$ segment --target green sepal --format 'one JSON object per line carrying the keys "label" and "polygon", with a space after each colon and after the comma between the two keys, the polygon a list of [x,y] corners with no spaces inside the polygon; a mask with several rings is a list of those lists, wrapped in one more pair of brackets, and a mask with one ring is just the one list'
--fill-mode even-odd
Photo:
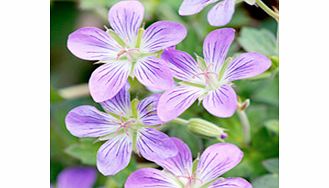
{"label": "green sepal", "polygon": [[107,32],[117,43],[123,47],[127,46],[126,45],[125,43],[121,38],[121,37],[116,34],[113,30],[109,29],[108,28]]}
{"label": "green sepal", "polygon": [[138,112],[137,108],[139,101],[137,98],[133,99],[131,102],[132,110],[132,114],[133,118],[137,118],[138,116]]}
{"label": "green sepal", "polygon": [[136,44],[136,48],[140,48],[141,43],[142,39],[145,29],[144,28],[140,28],[138,31]]}

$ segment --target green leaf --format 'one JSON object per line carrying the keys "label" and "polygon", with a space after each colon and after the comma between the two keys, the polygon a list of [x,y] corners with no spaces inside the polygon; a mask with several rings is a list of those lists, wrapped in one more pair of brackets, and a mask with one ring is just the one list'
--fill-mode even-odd
{"label": "green leaf", "polygon": [[257,29],[246,27],[242,28],[242,29],[238,38],[238,41],[245,51],[252,52],[258,52],[267,56],[274,56],[278,55],[278,48],[275,36],[269,31],[265,29]]}
{"label": "green leaf", "polygon": [[263,161],[263,166],[270,172],[274,174],[278,174],[279,172],[279,159],[277,158],[272,158],[274,159],[270,159]]}
{"label": "green leaf", "polygon": [[96,158],[97,152],[101,144],[102,143],[94,143],[94,139],[85,138],[80,140],[80,143],[74,144],[65,149],[65,152],[71,156],[75,158],[80,160],[83,164],[90,165],[96,165]]}
{"label": "green leaf", "polygon": [[254,188],[279,188],[279,176],[276,174],[269,174],[257,178],[252,181],[253,187]]}
{"label": "green leaf", "polygon": [[269,120],[265,122],[265,127],[270,131],[276,134],[279,134],[279,121],[275,119],[276,120]]}

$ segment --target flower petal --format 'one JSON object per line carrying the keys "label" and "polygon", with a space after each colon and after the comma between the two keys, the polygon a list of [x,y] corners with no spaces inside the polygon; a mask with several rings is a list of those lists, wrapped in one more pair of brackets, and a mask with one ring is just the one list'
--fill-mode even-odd
{"label": "flower petal", "polygon": [[179,9],[179,14],[183,16],[187,15],[191,15],[195,14],[199,12],[208,5],[212,3],[219,1],[217,0],[184,0],[181,5]]}
{"label": "flower petal", "polygon": [[91,27],[85,27],[78,30],[70,34],[68,38],[67,45],[68,49],[76,56],[82,59],[89,60],[105,60],[112,59],[116,58],[117,53],[120,51],[120,47],[115,40],[112,39],[107,33],[100,29]]}
{"label": "flower petal", "polygon": [[243,152],[236,146],[232,144],[224,143],[217,143],[219,144],[214,144],[208,147],[203,153],[200,158],[196,172],[197,177],[205,184],[217,178],[237,165],[241,160],[243,156]]}
{"label": "flower petal", "polygon": [[125,188],[151,188],[149,187],[158,188],[177,188],[181,187],[178,183],[164,172],[156,169],[150,168],[143,168],[134,172],[128,177],[126,182],[125,184]]}
{"label": "flower petal", "polygon": [[123,1],[119,2],[112,6],[109,12],[108,16],[109,22],[114,31],[128,44],[132,45],[135,41],[137,36],[138,30],[140,27],[143,20],[144,12],[144,8],[142,4],[138,1],[132,0],[128,0],[130,1]]}
{"label": "flower petal", "polygon": [[96,169],[89,167],[69,167],[71,168],[67,168],[59,174],[57,182],[57,188],[91,188],[95,182],[97,173],[96,174]]}
{"label": "flower petal", "polygon": [[229,23],[234,13],[235,5],[235,0],[222,0],[222,1],[216,4],[208,13],[208,20],[210,25],[215,26],[223,26]]}
{"label": "flower petal", "polygon": [[153,161],[156,163],[160,166],[169,171],[177,177],[178,176],[184,177],[188,177],[192,175],[192,155],[190,150],[188,146],[181,140],[177,138],[171,138],[172,140],[175,144],[178,150],[178,154],[176,156],[165,159],[161,159]]}
{"label": "flower petal", "polygon": [[209,113],[219,117],[229,117],[233,115],[237,107],[237,97],[235,92],[231,86],[227,85],[222,85],[221,87],[214,91],[209,92],[207,96],[205,97],[203,101],[203,105]]}
{"label": "flower petal", "polygon": [[212,69],[215,73],[219,73],[221,67],[224,62],[230,46],[234,39],[235,30],[231,28],[226,28],[222,29],[218,29],[213,31],[208,34],[204,41],[203,48],[203,52],[205,60],[209,65],[210,66],[212,66]]}
{"label": "flower petal", "polygon": [[217,180],[208,187],[210,188],[252,188],[252,186],[249,182],[242,178],[222,178],[218,180]]}
{"label": "flower petal", "polygon": [[168,90],[162,94],[159,100],[158,109],[158,115],[161,120],[166,122],[176,118],[177,117],[181,114],[189,107],[193,104],[202,93],[202,92],[201,88],[199,88],[191,86],[184,86],[182,85]]}
{"label": "flower petal", "polygon": [[113,175],[117,173],[123,169],[129,164],[131,156],[132,150],[132,143],[131,139],[127,136],[123,134],[114,137],[110,139],[99,148],[97,155],[97,167],[98,169],[103,175],[108,176]]}
{"label": "flower petal", "polygon": [[157,114],[157,107],[160,96],[159,94],[155,94],[146,98],[141,101],[140,102],[137,107],[139,113],[139,117],[141,121],[142,121],[144,125],[149,125],[147,126],[154,125],[158,125],[163,123],[159,118]]}
{"label": "flower petal", "polygon": [[100,103],[104,110],[108,112],[113,113],[118,115],[123,116],[127,115],[131,113],[131,106],[129,89],[130,87],[129,83],[126,83],[116,95],[112,98],[111,99]]}
{"label": "flower petal", "polygon": [[108,114],[101,112],[94,107],[92,106],[85,105],[74,108],[67,115],[65,119],[66,126],[70,133],[75,136],[80,137],[98,137],[106,135],[110,133],[113,133],[119,126],[115,119]]}
{"label": "flower petal", "polygon": [[186,28],[182,25],[182,24],[170,21],[159,21],[154,23],[146,29],[143,35],[142,41],[141,44],[141,49],[145,51],[146,52],[156,52],[172,46],[174,46],[181,42],[186,36],[187,32]]}
{"label": "flower petal", "polygon": [[130,72],[131,66],[130,62],[126,61],[119,61],[115,62],[107,63],[97,68],[92,74],[89,81],[89,88],[91,95],[96,102],[102,102],[110,99],[116,95],[125,84],[127,81]]}
{"label": "flower petal", "polygon": [[158,158],[164,159],[165,158],[172,157],[176,155],[178,151],[174,143],[170,138],[170,137],[163,133],[155,129],[151,128],[142,128],[138,131],[137,136],[137,148],[139,152],[145,159],[153,161],[154,160]]}
{"label": "flower petal", "polygon": [[232,81],[256,76],[264,72],[271,67],[271,60],[269,59],[265,56],[261,54],[255,52],[251,52],[249,53],[244,53],[239,56],[236,58],[231,62],[230,63],[226,69],[224,74],[223,79],[227,81]]}
{"label": "flower petal", "polygon": [[171,48],[167,48],[162,54],[161,58],[165,60],[165,61],[169,62],[168,67],[172,70],[174,77],[178,78],[178,79],[186,81],[190,81],[194,76],[199,74],[200,70],[199,66],[198,68],[198,63],[194,60],[192,56],[185,52],[177,50]]}
{"label": "flower petal", "polygon": [[141,83],[146,86],[156,90],[165,90],[170,88],[174,86],[174,81],[172,77],[172,75],[169,69],[165,64],[164,60],[152,56],[148,56],[138,60],[135,66],[134,73],[134,74]]}

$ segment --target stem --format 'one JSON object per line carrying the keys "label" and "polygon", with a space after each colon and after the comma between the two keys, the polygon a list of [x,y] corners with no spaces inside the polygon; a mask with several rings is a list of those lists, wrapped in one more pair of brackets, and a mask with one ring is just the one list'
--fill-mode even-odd
{"label": "stem", "polygon": [[183,119],[179,118],[177,118],[171,121],[174,123],[175,123],[183,125],[187,125],[188,124],[188,120]]}
{"label": "stem", "polygon": [[275,12],[271,9],[264,3],[260,0],[256,0],[256,2],[259,6],[260,8],[264,10],[267,14],[274,18],[278,23],[279,21],[279,14]]}
{"label": "stem", "polygon": [[244,141],[246,145],[249,145],[251,141],[250,130],[250,125],[247,115],[243,109],[243,111],[237,110],[237,113],[239,117],[243,130],[244,137]]}

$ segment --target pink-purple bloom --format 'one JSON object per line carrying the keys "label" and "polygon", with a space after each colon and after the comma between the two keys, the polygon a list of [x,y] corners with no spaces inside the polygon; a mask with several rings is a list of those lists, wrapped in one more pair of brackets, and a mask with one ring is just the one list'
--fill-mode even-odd
{"label": "pink-purple bloom", "polygon": [[65,169],[58,175],[56,188],[92,188],[94,183],[95,183],[97,175],[96,169],[91,167],[71,167]]}
{"label": "pink-purple bloom", "polygon": [[159,170],[151,168],[145,168],[137,170],[129,176],[125,184],[125,188],[138,188],[155,187],[178,188],[201,188],[205,187],[210,188],[252,188],[252,184],[241,178],[221,178],[220,176],[234,167],[239,163],[243,157],[243,153],[236,145],[225,143],[220,143],[209,146],[195,162],[192,162],[192,157],[191,152],[187,145],[179,139],[175,138],[172,138],[178,149],[178,154],[173,157],[165,159],[157,159],[153,161],[163,168],[163,170]]}
{"label": "pink-purple bloom", "polygon": [[181,80],[178,86],[172,88],[165,91],[159,99],[158,114],[161,120],[168,121],[177,117],[193,104],[197,100],[202,101],[203,105],[208,112],[219,117],[228,117],[232,116],[237,108],[237,96],[231,85],[233,81],[253,77],[262,73],[268,69],[271,65],[271,61],[265,56],[255,52],[243,53],[232,60],[229,58],[225,60],[227,54],[230,46],[234,38],[235,30],[230,28],[216,29],[208,34],[204,41],[203,50],[204,60],[200,56],[196,62],[192,56],[185,52],[169,48],[162,54],[162,58],[169,62],[169,66],[175,78]]}
{"label": "pink-purple bloom", "polygon": [[107,175],[113,175],[125,168],[129,164],[132,152],[132,150],[149,160],[156,158],[164,158],[171,157],[177,154],[177,149],[173,141],[165,134],[155,129],[154,126],[164,123],[157,117],[157,107],[159,95],[155,94],[144,99],[139,102],[135,100],[130,101],[129,86],[127,83],[119,92],[118,94],[111,99],[100,103],[106,113],[100,111],[94,107],[86,105],[77,107],[71,110],[66,117],[66,125],[71,134],[78,137],[94,137],[101,141],[107,141],[99,148],[97,155],[97,167],[102,174]]}
{"label": "pink-purple bloom", "polygon": [[[234,13],[236,0],[183,0],[179,10],[179,14],[184,16],[189,15],[197,14],[198,13],[207,6],[214,3],[218,2],[208,13],[208,21],[210,25],[215,26],[223,26],[229,23]],[[255,0],[243,0],[246,2],[251,5],[255,4]]]}
{"label": "pink-purple bloom", "polygon": [[96,102],[102,102],[115,96],[124,85],[129,77],[136,77],[141,83],[150,88],[160,90],[164,90],[172,87],[174,82],[162,59],[158,57],[162,50],[166,48],[177,44],[183,40],[187,33],[185,27],[181,24],[170,21],[159,21],[152,24],[145,30],[141,28],[144,14],[144,6],[138,1],[131,0],[127,1],[121,1],[112,6],[107,17],[113,30],[109,29],[106,32],[100,29],[93,27],[88,27],[82,28],[70,34],[67,44],[69,50],[78,57],[85,60],[98,61],[98,63],[105,63],[93,72],[89,81],[89,87],[91,95]]}

